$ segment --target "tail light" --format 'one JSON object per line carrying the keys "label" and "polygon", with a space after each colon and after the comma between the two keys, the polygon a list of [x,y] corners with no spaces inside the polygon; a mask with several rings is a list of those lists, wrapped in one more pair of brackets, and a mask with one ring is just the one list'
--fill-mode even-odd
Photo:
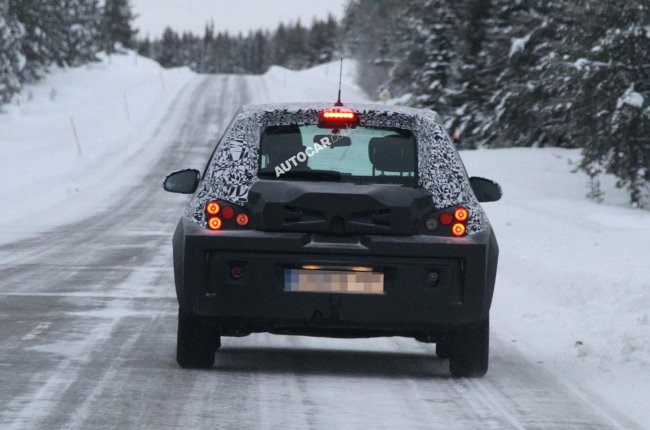
{"label": "tail light", "polygon": [[454,213],[454,218],[459,222],[464,222],[468,220],[469,214],[467,210],[463,207],[456,209]]}
{"label": "tail light", "polygon": [[204,210],[207,227],[211,230],[228,230],[245,229],[250,228],[250,217],[242,207],[233,204],[225,201],[210,201],[205,204]]}
{"label": "tail light", "polygon": [[217,215],[220,211],[221,207],[218,202],[214,201],[212,201],[207,203],[205,209],[207,214],[210,215]]}
{"label": "tail light", "polygon": [[212,230],[217,230],[221,229],[222,225],[223,224],[221,219],[217,216],[214,216],[208,219],[208,227]]}
{"label": "tail light", "polygon": [[463,236],[465,234],[466,230],[466,226],[460,223],[457,223],[452,226],[452,234],[457,237]]}
{"label": "tail light", "polygon": [[425,219],[424,224],[425,232],[436,235],[460,237],[466,235],[467,231],[467,225],[470,215],[468,210],[464,207],[451,207],[430,215],[430,216]]}

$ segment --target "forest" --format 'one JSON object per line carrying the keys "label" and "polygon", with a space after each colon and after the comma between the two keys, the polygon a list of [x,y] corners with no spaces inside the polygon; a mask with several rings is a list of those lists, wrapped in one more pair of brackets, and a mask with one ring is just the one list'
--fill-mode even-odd
{"label": "forest", "polygon": [[583,156],[579,167],[591,177],[588,197],[601,201],[600,177],[606,173],[616,175],[619,186],[628,190],[632,206],[650,208],[650,102],[650,2],[646,0],[370,0],[350,0],[341,21],[331,17],[305,24],[298,21],[280,24],[274,31],[254,31],[247,34],[231,34],[207,21],[203,34],[179,33],[168,27],[160,38],[138,38],[132,22],[134,16],[128,0],[76,0],[46,1],[0,0],[0,104],[10,102],[23,85],[40,79],[50,67],[72,67],[94,61],[100,51],[112,53],[129,47],[167,67],[188,66],[198,73],[263,73],[274,63],[292,69],[302,69],[344,57],[357,59],[359,84],[375,100],[437,110],[459,148],[546,147],[581,148]]}

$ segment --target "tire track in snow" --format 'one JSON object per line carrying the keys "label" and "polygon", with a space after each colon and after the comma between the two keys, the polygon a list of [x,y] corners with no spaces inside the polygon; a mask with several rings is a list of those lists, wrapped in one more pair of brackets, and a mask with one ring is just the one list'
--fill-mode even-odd
{"label": "tire track in snow", "polygon": [[[1,247],[0,251],[9,255],[14,254],[24,264],[16,268],[11,265],[11,261],[5,262],[0,269],[3,284],[23,294],[53,293],[59,291],[66,293],[82,291],[87,292],[89,287],[98,292],[129,282],[129,277],[154,260],[161,252],[169,258],[170,251],[169,240],[171,233],[154,236],[143,242],[141,236],[130,238],[130,242],[144,244],[137,252],[123,247],[115,248],[114,244],[123,244],[126,237],[115,238],[114,234],[128,225],[127,231],[148,229],[146,207],[154,207],[158,199],[149,187],[137,186],[124,200],[106,209],[107,216],[72,224],[43,235],[36,240],[23,241]],[[3,398],[8,405],[2,415],[13,417],[10,421],[19,428],[34,427],[25,423],[39,422],[39,418],[57,415],[55,397],[65,398],[67,392],[82,391],[87,382],[79,379],[83,365],[94,350],[116,342],[115,348],[129,345],[121,338],[110,336],[119,319],[108,325],[101,324],[83,335],[88,341],[78,346],[74,357],[61,360],[54,368],[34,372],[30,383],[15,387],[23,394],[11,393],[12,401]],[[197,79],[192,90],[182,92],[152,137],[157,140],[176,128],[175,139],[169,140],[169,148],[147,176],[156,179],[151,184],[157,188],[163,175],[181,158],[203,158],[210,148],[206,145],[202,151],[195,151],[196,141],[186,139],[204,128],[196,120],[201,110],[214,104],[210,97],[216,88],[225,94],[229,77]],[[88,283],[92,273],[86,274],[78,267],[90,267],[94,264],[124,267],[115,277],[103,277],[102,282]],[[178,218],[178,207],[162,208],[169,221],[163,224],[167,231],[174,227],[173,219]],[[52,270],[39,262],[57,261],[68,270]],[[4,354],[0,353],[0,362],[11,362],[10,352],[3,348]],[[76,409],[84,400],[78,398],[66,405]],[[56,296],[48,298],[38,298],[56,304]],[[217,117],[216,121],[226,122],[228,118]],[[14,351],[21,348],[21,344],[13,344]],[[184,124],[178,129],[180,118],[184,118]],[[87,252],[69,252],[86,248]],[[110,299],[103,306],[110,307]],[[92,395],[84,401],[92,402]],[[171,280],[171,271],[165,277]],[[173,308],[174,301],[170,298],[169,302]],[[44,372],[47,379],[42,381]],[[112,232],[107,235],[101,232]]]}

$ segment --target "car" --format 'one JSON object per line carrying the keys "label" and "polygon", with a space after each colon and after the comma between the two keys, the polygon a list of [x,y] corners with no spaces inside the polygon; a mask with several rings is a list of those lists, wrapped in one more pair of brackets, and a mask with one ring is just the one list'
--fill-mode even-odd
{"label": "car", "polygon": [[254,333],[352,338],[400,335],[435,344],[438,357],[448,359],[450,372],[455,377],[481,377],[487,372],[489,357],[489,316],[497,270],[498,246],[494,232],[480,203],[500,200],[502,188],[492,180],[469,176],[437,113],[429,110],[373,104],[303,103],[299,104],[251,105],[242,107],[221,136],[203,172],[188,168],[170,173],[163,182],[164,190],[192,195],[173,235],[173,264],[178,305],[177,363],[183,368],[211,368],[223,336],[243,336]]}

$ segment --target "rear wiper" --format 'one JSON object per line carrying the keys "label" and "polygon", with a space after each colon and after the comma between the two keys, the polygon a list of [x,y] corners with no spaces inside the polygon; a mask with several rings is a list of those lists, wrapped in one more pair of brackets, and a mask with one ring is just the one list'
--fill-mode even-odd
{"label": "rear wiper", "polygon": [[336,181],[340,181],[342,176],[341,172],[330,170],[322,170],[312,169],[310,170],[290,170],[277,177],[275,171],[268,170],[259,172],[257,176],[264,177],[268,177],[281,180],[282,179],[293,179],[316,180]]}

